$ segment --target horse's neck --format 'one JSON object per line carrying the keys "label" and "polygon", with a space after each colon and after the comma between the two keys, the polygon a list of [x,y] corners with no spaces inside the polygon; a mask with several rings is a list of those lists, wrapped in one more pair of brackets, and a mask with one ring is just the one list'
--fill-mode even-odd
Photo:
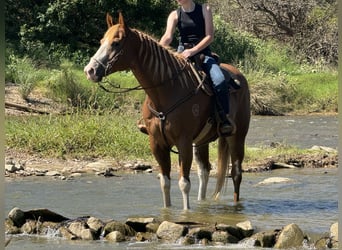
{"label": "horse's neck", "polygon": [[193,88],[193,84],[190,83],[192,79],[191,73],[187,71],[187,66],[185,61],[178,58],[170,51],[160,45],[154,40],[152,38],[141,32],[134,30],[133,32],[136,36],[137,45],[136,46],[137,50],[135,66],[131,69],[139,82],[148,92],[157,91],[167,91],[170,95],[170,87],[172,87],[174,93],[179,88]]}

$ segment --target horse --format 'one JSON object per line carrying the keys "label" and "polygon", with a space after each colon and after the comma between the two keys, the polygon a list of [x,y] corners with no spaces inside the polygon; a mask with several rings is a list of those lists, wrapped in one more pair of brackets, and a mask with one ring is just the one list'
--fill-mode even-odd
{"label": "horse", "polygon": [[205,200],[211,164],[209,160],[209,143],[218,139],[218,160],[216,188],[213,196],[217,199],[225,182],[227,169],[232,162],[231,174],[234,186],[234,203],[239,202],[240,186],[242,178],[242,164],[244,157],[245,138],[248,132],[250,117],[250,94],[247,80],[240,71],[231,65],[223,63],[219,64],[226,74],[230,72],[240,83],[240,89],[230,91],[230,98],[231,116],[236,125],[236,133],[228,137],[221,137],[218,131],[216,119],[212,119],[215,103],[212,96],[200,86],[198,76],[190,62],[170,48],[161,45],[151,36],[141,31],[128,27],[120,11],[117,24],[113,24],[113,17],[107,13],[106,19],[108,28],[103,37],[99,48],[90,60],[84,71],[88,79],[94,82],[101,82],[102,78],[112,73],[120,71],[131,70],[146,95],[142,108],[142,114],[149,140],[150,149],[160,167],[160,183],[164,207],[171,207],[170,187],[171,157],[172,146],[178,149],[179,174],[178,183],[182,194],[184,211],[190,209],[189,198],[190,186],[190,170],[194,157],[198,165],[199,188],[198,195],[198,200]]}

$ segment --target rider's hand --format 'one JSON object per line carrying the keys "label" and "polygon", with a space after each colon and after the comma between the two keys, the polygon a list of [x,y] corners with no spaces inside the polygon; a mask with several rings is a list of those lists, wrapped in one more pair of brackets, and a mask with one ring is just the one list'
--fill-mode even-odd
{"label": "rider's hand", "polygon": [[186,49],[181,53],[183,57],[187,58],[191,58],[189,57],[193,56],[193,53],[191,49]]}

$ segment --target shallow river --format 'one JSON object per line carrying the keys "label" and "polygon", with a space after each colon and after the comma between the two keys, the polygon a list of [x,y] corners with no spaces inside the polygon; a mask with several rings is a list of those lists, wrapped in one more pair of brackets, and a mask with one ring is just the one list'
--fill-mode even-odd
{"label": "shallow river", "polygon": [[[206,222],[211,224],[218,223],[234,224],[246,220],[250,220],[257,230],[276,229],[291,223],[297,223],[302,230],[314,237],[325,232],[329,232],[330,225],[338,220],[338,169],[298,169],[294,170],[279,170],[263,173],[244,174],[241,189],[242,202],[235,206],[232,201],[232,181],[228,180],[228,188],[219,201],[196,202],[198,182],[196,174],[191,174],[192,185],[190,201],[192,206],[190,211],[183,213],[181,196],[176,179],[176,170],[173,171],[172,190],[172,209],[161,209],[162,201],[159,183],[155,173],[149,174],[125,175],[111,178],[95,177],[84,177],[68,181],[55,180],[47,178],[26,178],[6,181],[6,187],[5,208],[7,213],[15,206],[25,210],[37,208],[46,208],[70,218],[74,218],[85,215],[95,216],[104,220],[111,219],[124,221],[129,217],[156,217],[161,220]],[[280,142],[306,148],[316,145],[337,148],[337,117],[309,117],[305,118],[295,117],[253,117],[247,146],[267,145],[272,142]],[[187,247],[176,245],[126,243],[114,244],[101,240],[92,242],[78,241],[73,242],[50,236],[44,237],[14,236],[7,249],[162,249],[201,249],[198,245]],[[266,178],[276,176],[291,178],[295,182],[286,184],[256,185]],[[225,247],[229,249],[249,249],[249,246],[232,244]],[[210,194],[214,191],[215,178],[210,178],[208,193]]]}

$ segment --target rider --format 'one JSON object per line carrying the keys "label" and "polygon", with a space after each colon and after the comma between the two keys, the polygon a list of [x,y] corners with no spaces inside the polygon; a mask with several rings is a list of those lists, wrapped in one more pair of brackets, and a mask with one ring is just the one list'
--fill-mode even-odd
{"label": "rider", "polygon": [[219,115],[221,122],[220,127],[220,131],[223,136],[228,136],[235,133],[236,127],[233,121],[229,116],[229,95],[227,82],[218,64],[211,54],[209,46],[212,42],[214,38],[214,32],[212,12],[208,4],[197,4],[192,0],[176,0],[180,6],[178,9],[171,12],[168,17],[166,30],[160,41],[160,45],[169,46],[173,39],[173,35],[177,27],[179,31],[180,35],[178,50],[185,58],[190,58],[201,53],[205,55],[202,67],[208,76],[209,74],[213,84],[213,89],[215,94],[218,107]]}

